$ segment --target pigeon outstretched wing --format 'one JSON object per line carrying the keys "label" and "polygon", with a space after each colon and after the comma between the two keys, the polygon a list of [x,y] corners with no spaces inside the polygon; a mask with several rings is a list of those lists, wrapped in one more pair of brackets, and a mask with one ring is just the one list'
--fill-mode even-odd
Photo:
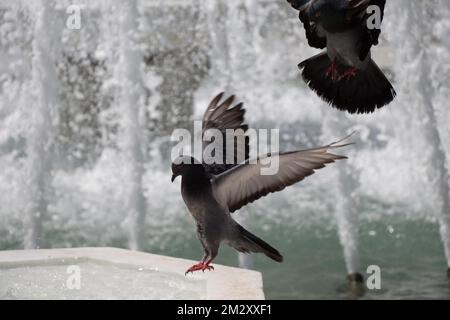
{"label": "pigeon outstretched wing", "polygon": [[[317,170],[323,168],[327,164],[335,162],[337,160],[346,159],[346,157],[330,153],[329,150],[343,147],[350,144],[339,144],[340,141],[329,145],[314,149],[284,153],[273,155],[253,161],[248,161],[225,172],[217,176],[213,183],[213,189],[216,197],[222,205],[228,207],[229,211],[233,212],[254,201],[271,193],[283,190],[285,188],[298,182],[311,175]],[[279,169],[274,175],[261,175],[261,168],[267,168],[267,162],[270,157],[272,161],[278,161],[279,165]]]}
{"label": "pigeon outstretched wing", "polygon": [[208,173],[216,175],[226,171],[248,159],[249,155],[249,139],[246,134],[248,127],[244,122],[245,110],[242,103],[233,106],[235,98],[234,94],[222,102],[224,93],[221,93],[212,100],[203,117],[202,131],[203,165]]}

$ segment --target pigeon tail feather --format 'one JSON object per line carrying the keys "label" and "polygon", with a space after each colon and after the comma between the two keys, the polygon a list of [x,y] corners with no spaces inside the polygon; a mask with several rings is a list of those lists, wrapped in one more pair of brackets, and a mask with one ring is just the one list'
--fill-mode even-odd
{"label": "pigeon tail feather", "polygon": [[283,257],[278,250],[274,248],[267,243],[244,228],[241,225],[237,224],[238,231],[240,236],[238,241],[233,242],[232,245],[234,248],[241,252],[247,253],[254,252],[264,253],[268,257],[278,262],[283,262]]}
{"label": "pigeon tail feather", "polygon": [[[324,52],[304,61],[299,64],[299,68],[305,81],[311,89],[315,91],[322,99],[334,107],[340,110],[347,111],[352,114],[359,113],[371,113],[380,108],[390,103],[395,98],[396,93],[392,85],[374,61],[370,59],[364,69],[357,69],[354,75],[347,77],[341,77],[329,76],[332,63],[327,53]],[[350,67],[338,64],[338,70],[345,69]]]}

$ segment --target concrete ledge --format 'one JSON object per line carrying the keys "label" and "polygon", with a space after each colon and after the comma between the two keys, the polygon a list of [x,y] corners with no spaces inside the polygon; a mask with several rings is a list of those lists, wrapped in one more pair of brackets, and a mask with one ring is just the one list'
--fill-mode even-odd
{"label": "concrete ledge", "polygon": [[[0,251],[0,269],[37,265],[68,264],[75,259],[103,261],[114,264],[154,270],[173,274],[184,277],[185,270],[197,262],[188,260],[146,253],[114,248],[72,248],[68,249],[52,249],[32,250]],[[219,265],[215,265],[215,270],[211,272],[189,274],[186,278],[188,282],[191,278],[193,280],[206,282],[206,299],[217,300],[232,300],[243,299],[247,300],[264,299],[262,280],[262,276],[259,272]]]}

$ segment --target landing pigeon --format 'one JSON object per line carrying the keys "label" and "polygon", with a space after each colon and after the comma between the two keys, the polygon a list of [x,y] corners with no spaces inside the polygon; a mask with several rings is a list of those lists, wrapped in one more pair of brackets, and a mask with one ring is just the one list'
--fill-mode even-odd
{"label": "landing pigeon", "polygon": [[[278,262],[282,262],[283,258],[279,251],[258,237],[246,230],[231,217],[231,213],[254,201],[271,193],[279,191],[302,180],[327,164],[347,157],[331,154],[330,150],[348,146],[340,141],[323,147],[307,150],[282,153],[264,156],[252,161],[248,159],[249,141],[246,135],[248,128],[244,121],[245,110],[242,104],[238,104],[232,107],[235,97],[231,97],[222,102],[223,92],[212,101],[207,109],[203,119],[203,138],[207,135],[208,130],[213,129],[223,134],[224,148],[217,150],[220,161],[245,159],[242,163],[224,164],[211,164],[208,157],[201,162],[190,156],[180,156],[172,162],[172,183],[178,176],[182,176],[181,189],[182,197],[185,203],[197,224],[197,234],[204,250],[204,256],[202,260],[187,270],[186,273],[202,270],[213,270],[212,262],[218,254],[219,246],[224,243],[243,253],[263,253],[268,257]],[[279,160],[279,170],[271,175],[261,175],[261,169],[267,165],[266,160]],[[228,129],[237,130],[236,139],[231,134],[233,144],[226,144],[231,135],[226,133]],[[202,142],[204,152],[213,142]]]}
{"label": "landing pigeon", "polygon": [[322,49],[326,48],[326,51],[302,62],[299,65],[303,78],[310,88],[314,91],[324,100],[338,109],[352,113],[370,113],[392,102],[396,95],[394,88],[375,62],[371,58],[371,47],[378,44],[381,27],[377,22],[381,23],[383,19],[386,0],[287,0],[294,8],[300,11],[299,17],[305,29],[308,43],[311,47]]}

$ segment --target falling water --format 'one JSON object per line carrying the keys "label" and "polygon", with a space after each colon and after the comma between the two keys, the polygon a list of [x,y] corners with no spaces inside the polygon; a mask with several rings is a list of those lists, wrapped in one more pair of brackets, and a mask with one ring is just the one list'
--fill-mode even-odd
{"label": "falling water", "polygon": [[[443,85],[439,81],[440,64],[435,75],[436,79],[432,78],[430,72],[433,68],[433,60],[436,61],[435,54],[429,48],[435,44],[430,36],[434,31],[432,25],[428,21],[449,18],[445,14],[445,10],[449,8],[447,2],[440,10],[442,4],[438,1],[421,2],[419,6],[408,1],[404,1],[397,5],[397,9],[402,11],[403,24],[408,30],[402,29],[401,35],[396,36],[402,50],[398,53],[397,72],[404,80],[400,85],[400,96],[414,111],[417,115],[411,119],[413,125],[419,128],[426,145],[424,156],[426,157],[426,166],[425,175],[427,179],[426,183],[430,185],[434,191],[429,196],[440,226],[440,232],[448,264],[450,268],[450,196],[448,162],[443,145],[443,138],[439,130],[437,116],[440,105],[432,98],[439,95],[439,87]],[[405,61],[412,61],[411,65],[405,66]],[[436,40],[442,43],[441,38]]]}
{"label": "falling water", "polygon": [[[35,11],[2,2],[0,9],[0,167],[0,249],[22,249],[24,239],[41,239],[43,247],[104,246],[133,247],[152,252],[194,259],[201,258],[201,247],[195,236],[195,228],[179,194],[179,184],[170,184],[170,161],[162,150],[170,149],[169,134],[174,128],[189,124],[185,118],[199,119],[211,97],[221,90],[233,91],[246,106],[250,126],[280,129],[281,147],[288,150],[311,147],[336,140],[355,130],[354,145],[341,151],[350,160],[324,168],[295,186],[260,200],[237,213],[249,229],[279,249],[285,257],[284,264],[275,264],[260,255],[239,264],[263,271],[266,296],[280,298],[335,297],[346,273],[364,272],[369,264],[379,265],[383,273],[383,289],[379,292],[368,292],[368,297],[431,297],[448,298],[450,294],[441,281],[445,260],[439,235],[449,258],[448,180],[445,173],[450,147],[448,76],[448,1],[438,1],[442,17],[431,30],[407,32],[412,23],[397,12],[407,8],[414,20],[427,21],[418,17],[424,13],[407,1],[389,1],[380,46],[374,50],[375,58],[391,77],[400,96],[389,107],[367,116],[345,116],[333,110],[310,92],[299,76],[296,64],[318,52],[307,45],[297,14],[283,1],[139,1],[139,21],[147,26],[138,30],[138,54],[128,52],[132,69],[139,68],[143,78],[139,109],[124,108],[135,103],[133,90],[121,92],[120,88],[132,88],[136,73],[119,77],[114,71],[124,66],[117,58],[128,54],[121,44],[120,22],[124,11],[118,9],[121,2],[85,1],[82,29],[51,28],[64,34],[37,32],[40,25]],[[33,193],[26,192],[32,185],[39,186],[46,211],[35,226],[22,222],[41,209],[33,209]],[[47,155],[32,139],[48,132],[47,146],[55,146],[55,155],[42,166]],[[142,140],[132,142],[133,130],[123,132],[123,115],[133,124],[138,116]],[[217,262],[236,266],[236,252],[223,246]],[[62,54],[40,55],[41,41],[50,41],[61,48]],[[65,22],[67,1],[57,1],[55,24]],[[85,159],[63,145],[75,145],[81,150],[93,150],[93,143],[99,151]],[[100,85],[91,96],[79,88],[96,80]],[[41,98],[27,97],[29,81],[36,84]],[[141,145],[142,155],[131,152],[123,140]],[[45,116],[39,126],[31,120],[30,110]],[[35,177],[48,177],[44,185],[29,179],[30,168]],[[83,134],[90,137],[85,146],[77,138]],[[142,202],[132,194],[145,197],[144,211],[138,204]],[[55,81],[38,81],[45,74]],[[428,88],[427,75],[436,82]],[[67,158],[78,158],[75,166]],[[426,55],[417,52],[427,47]],[[80,101],[92,101],[81,107]],[[48,103],[56,98],[62,103]],[[134,204],[135,211],[125,206]],[[37,246],[34,240],[27,247]],[[80,60],[70,59],[76,54]]]}
{"label": "falling water", "polygon": [[31,95],[29,99],[21,101],[27,103],[33,100],[37,102],[31,113],[30,117],[32,122],[28,134],[28,151],[29,159],[27,171],[27,198],[28,202],[27,211],[27,229],[24,241],[24,247],[29,249],[38,248],[41,241],[42,221],[47,212],[50,182],[48,177],[51,169],[50,159],[53,149],[52,114],[57,103],[57,95],[56,90],[57,84],[55,67],[51,61],[55,54],[55,48],[52,36],[58,36],[55,32],[55,23],[52,18],[54,2],[48,1],[40,1],[31,5],[37,11],[35,23],[34,38],[32,46],[33,58],[31,63],[32,67],[31,83],[23,84],[29,88],[23,95]]}
{"label": "falling water", "polygon": [[143,131],[141,128],[140,116],[142,107],[142,86],[141,69],[140,71],[142,57],[135,36],[138,32],[138,9],[136,0],[130,0],[123,3],[120,10],[122,16],[119,16],[120,25],[120,53],[118,73],[118,77],[121,82],[121,88],[119,98],[118,98],[122,113],[124,115],[122,124],[123,128],[123,147],[125,154],[125,165],[127,168],[127,176],[126,180],[130,183],[127,187],[127,195],[125,205],[125,209],[128,214],[129,234],[129,244],[131,249],[138,250],[142,248],[143,236],[142,237],[145,215],[146,201],[143,195],[142,185],[143,167],[143,149],[142,141]]}
{"label": "falling water", "polygon": [[[337,200],[333,209],[335,212],[340,242],[343,248],[343,252],[346,268],[349,275],[360,273],[360,265],[358,247],[359,226],[358,221],[358,210],[355,191],[356,189],[357,178],[348,161],[337,163],[337,172],[335,184],[337,191]],[[336,111],[330,111],[324,116],[323,127],[323,135],[330,139],[330,137],[345,137],[349,135],[350,122],[343,113]],[[349,157],[356,156],[354,152],[349,152],[349,146],[345,152]],[[342,143],[348,143],[355,139],[355,134]]]}

